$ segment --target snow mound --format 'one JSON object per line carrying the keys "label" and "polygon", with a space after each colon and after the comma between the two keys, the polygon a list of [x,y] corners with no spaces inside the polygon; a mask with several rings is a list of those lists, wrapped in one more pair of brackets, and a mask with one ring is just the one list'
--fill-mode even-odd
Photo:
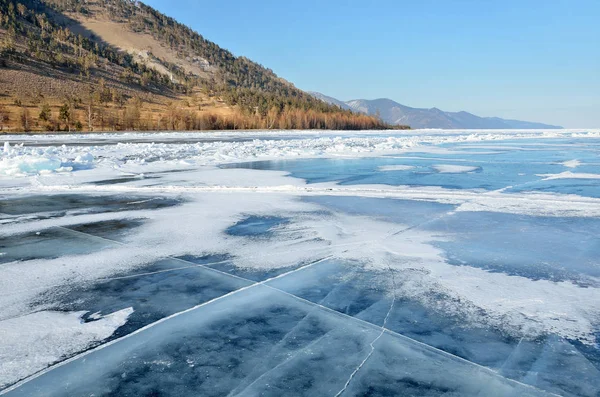
{"label": "snow mound", "polygon": [[569,168],[576,168],[581,165],[581,162],[578,160],[571,160],[561,163],[561,164],[566,167]]}
{"label": "snow mound", "polygon": [[36,174],[44,174],[58,171],[62,166],[61,160],[53,156],[45,157],[38,157],[26,155],[24,156],[18,156],[10,158],[2,158],[0,161],[0,175],[13,176],[22,176]]}
{"label": "snow mound", "polygon": [[94,157],[90,152],[77,153],[73,152],[65,153],[68,149],[64,146],[59,148],[55,147],[49,147],[45,149],[35,148],[24,148],[23,144],[11,147],[9,142],[5,142],[2,154],[0,156],[0,176],[17,177],[48,174],[56,172],[68,172],[79,169],[86,169],[93,168],[95,161]]}
{"label": "snow mound", "polygon": [[480,167],[472,166],[452,165],[443,164],[439,165],[435,165],[432,167],[440,173],[466,173],[476,171],[480,169]]}
{"label": "snow mound", "polygon": [[[8,141],[4,142],[4,150],[0,152],[0,176],[18,177],[65,171],[75,171],[103,166],[113,169],[126,165],[146,165],[152,163],[193,166],[198,165],[212,165],[233,162],[288,158],[345,157],[364,157],[378,155],[396,154],[412,150],[427,151],[440,151],[437,145],[472,142],[494,142],[508,139],[591,138],[600,138],[600,130],[519,130],[509,131],[485,130],[456,133],[427,130],[414,131],[358,131],[354,132],[332,131],[278,131],[199,133],[170,132],[166,133],[144,133],[65,135],[60,136],[46,135],[32,137],[13,135],[2,137],[18,144],[11,146]],[[440,165],[438,171],[446,173],[459,173],[475,171],[473,167],[468,168],[451,165]],[[406,170],[399,165],[381,171]],[[26,147],[32,142],[43,147]],[[575,162],[566,162],[572,167]]]}

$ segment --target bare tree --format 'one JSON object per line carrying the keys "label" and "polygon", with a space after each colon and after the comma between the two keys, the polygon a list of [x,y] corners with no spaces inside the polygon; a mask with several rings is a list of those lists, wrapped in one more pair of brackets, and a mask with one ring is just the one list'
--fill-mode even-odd
{"label": "bare tree", "polygon": [[21,109],[20,117],[21,125],[22,127],[24,132],[26,132],[30,131],[30,116],[29,109],[26,107],[24,105]]}
{"label": "bare tree", "polygon": [[93,131],[93,121],[94,121],[96,117],[95,106],[95,96],[92,88],[90,87],[88,94],[86,110],[87,116],[88,127],[88,131]]}
{"label": "bare tree", "polygon": [[5,106],[4,105],[0,105],[0,131],[2,131],[3,130],[5,125],[9,122],[10,118],[9,113]]}
{"label": "bare tree", "polygon": [[273,129],[274,126],[278,118],[279,114],[279,110],[278,108],[274,106],[268,112],[266,118],[266,128],[269,129]]}
{"label": "bare tree", "polygon": [[106,110],[102,107],[101,106],[96,109],[96,120],[99,122],[101,131],[106,129]]}

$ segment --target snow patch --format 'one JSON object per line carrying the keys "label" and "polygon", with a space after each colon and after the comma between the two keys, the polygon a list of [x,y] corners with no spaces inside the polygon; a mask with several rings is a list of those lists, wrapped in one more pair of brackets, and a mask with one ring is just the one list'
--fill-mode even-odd
{"label": "snow patch", "polygon": [[128,318],[133,312],[133,308],[127,308],[105,316],[97,317],[96,321],[83,322],[82,317],[87,312],[74,312],[68,313],[49,311],[44,311],[4,320],[0,322],[0,334],[2,338],[0,345],[0,388],[16,382],[53,364],[68,356],[84,350],[109,337],[120,327],[126,323]]}
{"label": "snow patch", "polygon": [[386,172],[387,171],[405,171],[410,170],[415,168],[414,166],[404,165],[389,165],[387,166],[381,166],[377,169],[380,171]]}
{"label": "snow patch", "polygon": [[562,163],[561,164],[569,168],[576,168],[581,165],[581,162],[578,160],[570,160]]}
{"label": "snow patch", "polygon": [[542,177],[546,180],[569,179],[600,179],[600,174],[584,173],[574,173],[570,171],[566,171],[558,174],[538,174],[536,175]]}
{"label": "snow patch", "polygon": [[451,165],[447,164],[439,164],[441,165],[437,165],[431,166],[440,173],[447,173],[451,174],[462,173],[466,173],[476,171],[480,169],[480,167],[474,166]]}

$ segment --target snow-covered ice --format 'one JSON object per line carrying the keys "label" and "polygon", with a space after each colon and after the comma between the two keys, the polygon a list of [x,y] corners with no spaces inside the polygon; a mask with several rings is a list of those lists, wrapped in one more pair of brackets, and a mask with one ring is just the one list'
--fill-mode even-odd
{"label": "snow-covered ice", "polygon": [[347,395],[435,394],[441,390],[458,395],[597,395],[600,391],[600,350],[598,345],[600,306],[600,186],[593,182],[600,173],[600,130],[554,130],[550,131],[410,131],[339,133],[327,132],[272,132],[7,136],[0,159],[0,386],[9,395],[197,394],[234,395],[280,394]]}
{"label": "snow-covered ice", "polygon": [[441,164],[437,165],[434,165],[433,168],[437,170],[440,173],[447,173],[451,174],[456,173],[464,173],[471,172],[475,171],[479,169],[479,167],[473,166],[453,165],[445,164]]}
{"label": "snow-covered ice", "polygon": [[544,178],[544,180],[565,179],[600,179],[600,174],[584,173],[579,173],[568,171],[557,174],[543,174],[537,175]]}
{"label": "snow-covered ice", "polygon": [[381,171],[405,171],[410,170],[415,168],[414,166],[408,165],[390,165],[388,166],[380,166],[379,169]]}
{"label": "snow-covered ice", "polygon": [[581,162],[578,160],[570,160],[562,162],[562,165],[569,168],[576,168],[581,165]]}
{"label": "snow-covered ice", "polygon": [[81,318],[86,312],[66,312],[42,311],[0,321],[0,333],[2,340],[0,347],[0,374],[4,382],[13,381],[24,378],[31,374],[44,369],[50,364],[58,362],[74,354],[91,347],[96,343],[104,340],[112,335],[117,329],[125,324],[129,316],[134,310],[127,308],[104,316],[96,316],[92,322],[82,322]]}

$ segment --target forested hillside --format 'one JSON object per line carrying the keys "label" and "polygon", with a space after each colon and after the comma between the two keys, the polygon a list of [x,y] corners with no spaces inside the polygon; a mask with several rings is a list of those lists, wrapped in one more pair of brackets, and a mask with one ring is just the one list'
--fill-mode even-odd
{"label": "forested hillside", "polygon": [[323,102],[296,88],[270,70],[244,57],[237,57],[187,27],[141,3],[125,0],[84,1],[77,0],[0,0],[0,130],[48,131],[69,130],[181,130],[269,128],[282,129],[381,129],[390,127],[377,118],[354,113]]}

